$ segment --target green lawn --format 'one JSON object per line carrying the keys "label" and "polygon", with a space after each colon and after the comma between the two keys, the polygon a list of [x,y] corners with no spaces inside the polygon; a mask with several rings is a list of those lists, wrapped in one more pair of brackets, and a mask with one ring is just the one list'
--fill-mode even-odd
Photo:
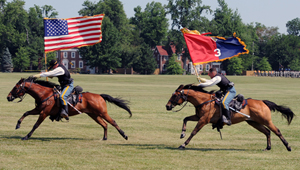
{"label": "green lawn", "polygon": [[[132,118],[126,111],[108,103],[108,113],[128,136],[129,140],[125,141],[113,126],[108,125],[108,141],[102,141],[103,129],[85,114],[71,117],[69,122],[52,122],[47,118],[35,132],[29,140],[25,141],[21,140],[32,128],[38,116],[29,116],[24,119],[20,129],[15,130],[16,122],[25,112],[34,108],[34,100],[28,94],[21,103],[8,102],[6,98],[9,92],[21,77],[27,77],[32,74],[9,73],[0,73],[0,169],[143,169],[248,169],[300,169],[300,121],[298,117],[300,106],[300,92],[299,87],[300,79],[269,77],[258,77],[228,76],[229,80],[233,81],[238,93],[242,94],[247,98],[251,98],[272,101],[279,105],[289,106],[297,116],[288,127],[286,120],[282,118],[280,113],[272,113],[272,119],[292,148],[292,152],[288,152],[278,137],[273,133],[271,134],[272,144],[272,151],[262,151],[267,145],[265,136],[244,122],[222,129],[223,140],[221,140],[218,131],[212,130],[210,124],[204,127],[192,140],[185,150],[176,149],[184,142],[195,126],[197,122],[187,122],[187,136],[184,140],[179,138],[184,117],[194,114],[194,108],[190,103],[181,112],[172,112],[166,111],[165,106],[174,90],[181,84],[196,83],[196,77],[192,75],[186,76],[154,75],[72,75],[75,81],[73,85],[81,85],[85,91],[101,94],[108,94],[114,97],[120,97],[131,101]],[[217,85],[206,89],[217,89]],[[57,82],[55,77],[50,81]]]}

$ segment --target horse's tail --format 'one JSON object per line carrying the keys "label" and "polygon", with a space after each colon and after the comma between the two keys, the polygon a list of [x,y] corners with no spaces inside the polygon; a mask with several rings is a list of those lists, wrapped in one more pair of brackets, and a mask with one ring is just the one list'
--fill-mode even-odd
{"label": "horse's tail", "polygon": [[112,96],[105,94],[100,94],[100,95],[104,100],[114,104],[121,108],[125,109],[130,115],[131,118],[132,114],[128,105],[129,105],[129,101],[121,99],[122,98],[113,98]]}
{"label": "horse's tail", "polygon": [[267,100],[263,100],[264,103],[268,106],[271,111],[276,111],[276,110],[282,113],[282,116],[286,118],[288,122],[288,124],[290,124],[292,120],[295,115],[290,108],[284,106],[280,106],[276,104],[273,102]]}

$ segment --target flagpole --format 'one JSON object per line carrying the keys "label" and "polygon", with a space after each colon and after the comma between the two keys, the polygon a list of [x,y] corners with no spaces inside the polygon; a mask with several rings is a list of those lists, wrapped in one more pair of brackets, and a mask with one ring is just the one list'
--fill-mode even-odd
{"label": "flagpole", "polygon": [[[47,73],[47,60],[46,53],[44,53],[45,63],[45,70]],[[46,81],[48,81],[48,77],[46,77]]]}
{"label": "flagpole", "polygon": [[[193,65],[197,78],[199,77],[198,72],[195,66],[196,65]],[[199,83],[200,83],[200,80],[197,79]]]}

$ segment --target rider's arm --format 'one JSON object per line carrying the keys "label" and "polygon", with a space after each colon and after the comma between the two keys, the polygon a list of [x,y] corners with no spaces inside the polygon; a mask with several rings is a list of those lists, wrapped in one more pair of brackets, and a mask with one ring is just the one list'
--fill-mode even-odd
{"label": "rider's arm", "polygon": [[221,81],[221,77],[220,76],[216,76],[210,80],[208,80],[204,83],[199,84],[198,86],[201,87],[205,87],[212,86],[217,84]]}
{"label": "rider's arm", "polygon": [[48,72],[44,72],[39,75],[42,77],[50,77],[48,76],[55,77],[61,75],[62,75],[66,72],[60,67],[58,67],[53,70]]}

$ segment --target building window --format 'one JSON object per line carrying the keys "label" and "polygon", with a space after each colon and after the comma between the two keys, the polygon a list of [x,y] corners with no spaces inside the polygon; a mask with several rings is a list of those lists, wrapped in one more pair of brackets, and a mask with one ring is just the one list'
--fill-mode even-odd
{"label": "building window", "polygon": [[163,71],[166,71],[166,65],[164,63],[163,67]]}
{"label": "building window", "polygon": [[56,53],[56,58],[58,58],[59,54],[58,50]]}
{"label": "building window", "polygon": [[83,61],[79,61],[79,68],[83,68]]}
{"label": "building window", "polygon": [[72,52],[71,54],[71,58],[75,58],[75,52]]}
{"label": "building window", "polygon": [[167,61],[168,60],[168,56],[164,56],[164,61]]}
{"label": "building window", "polygon": [[209,64],[206,64],[206,71],[209,71],[210,67]]}
{"label": "building window", "polygon": [[79,53],[79,58],[83,58],[82,57]]}
{"label": "building window", "polygon": [[75,65],[75,61],[71,61],[71,68],[75,68],[76,66]]}
{"label": "building window", "polygon": [[203,71],[203,65],[199,65],[199,71]]}
{"label": "building window", "polygon": [[67,58],[68,57],[67,52],[64,52],[63,55],[64,58]]}

